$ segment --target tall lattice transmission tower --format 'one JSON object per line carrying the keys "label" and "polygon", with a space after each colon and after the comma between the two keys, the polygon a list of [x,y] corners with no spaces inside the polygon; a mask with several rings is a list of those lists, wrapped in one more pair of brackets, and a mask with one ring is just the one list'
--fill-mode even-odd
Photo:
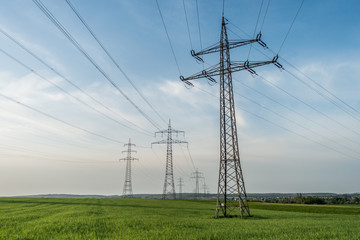
{"label": "tall lattice transmission tower", "polygon": [[184,198],[182,196],[182,187],[184,186],[183,182],[184,183],[182,178],[180,176],[178,179],[178,183],[179,182],[177,186],[179,186],[179,199],[180,199]]}
{"label": "tall lattice transmission tower", "polygon": [[222,215],[225,217],[232,215],[251,216],[248,204],[246,191],[240,162],[238,142],[234,100],[232,78],[232,73],[239,71],[246,70],[253,74],[257,74],[252,68],[274,63],[277,67],[282,68],[282,66],[277,62],[278,56],[275,56],[272,61],[259,61],[249,62],[248,60],[243,62],[230,60],[230,49],[235,48],[258,42],[261,46],[266,47],[266,45],[261,39],[260,32],[255,39],[245,40],[229,40],[228,38],[225,17],[222,15],[220,42],[213,45],[198,52],[191,50],[191,54],[197,61],[204,62],[201,56],[207,54],[220,52],[220,62],[196,74],[186,77],[180,76],[180,79],[186,84],[192,86],[191,80],[202,78],[206,78],[210,81],[216,83],[214,76],[220,76],[220,161],[216,213],[216,217]]}
{"label": "tall lattice transmission tower", "polygon": [[132,147],[135,147],[135,144],[131,144],[131,139],[129,139],[129,143],[124,145],[125,148],[127,145],[128,149],[126,151],[122,151],[122,153],[127,153],[127,157],[119,159],[119,161],[126,161],[126,167],[125,180],[123,190],[123,197],[126,198],[132,198],[133,196],[132,186],[131,169],[131,162],[135,160],[139,160],[137,158],[133,158],[131,155],[132,152],[137,152],[134,150],[132,150]]}
{"label": "tall lattice transmission tower", "polygon": [[167,138],[160,141],[154,142],[152,144],[167,144],[166,165],[165,178],[163,190],[163,194],[162,199],[171,198],[176,199],[175,186],[174,182],[173,167],[173,157],[172,144],[178,144],[185,143],[187,144],[188,142],[175,139],[173,139],[173,134],[176,134],[177,137],[179,133],[181,133],[185,136],[185,132],[172,129],[171,125],[171,121],[169,119],[169,122],[168,129],[156,132],[155,135],[159,134],[163,135],[161,136],[167,135]]}
{"label": "tall lattice transmission tower", "polygon": [[207,193],[208,189],[207,185],[205,181],[205,177],[204,179],[204,181],[202,187],[202,188],[204,192],[204,197],[207,197]]}
{"label": "tall lattice transmission tower", "polygon": [[203,177],[203,173],[198,171],[198,170],[197,168],[195,172],[192,172],[191,178],[194,178],[195,180],[195,198],[198,199],[199,199],[200,192],[199,179],[205,178]]}

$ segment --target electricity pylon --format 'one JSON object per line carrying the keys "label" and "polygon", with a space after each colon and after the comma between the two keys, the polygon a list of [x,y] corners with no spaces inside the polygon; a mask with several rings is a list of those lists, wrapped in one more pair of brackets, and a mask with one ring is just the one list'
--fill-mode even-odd
{"label": "electricity pylon", "polygon": [[168,197],[172,196],[173,199],[176,199],[173,171],[173,159],[172,148],[172,144],[178,144],[185,143],[187,144],[188,142],[175,139],[172,138],[173,134],[176,134],[177,137],[179,133],[182,133],[185,137],[185,132],[172,129],[171,126],[171,122],[169,119],[169,122],[168,129],[156,132],[155,135],[160,134],[163,136],[164,134],[167,135],[167,139],[164,139],[160,141],[154,142],[151,144],[165,144],[167,145],[166,166],[165,178],[163,190],[163,194],[162,199],[166,199]]}
{"label": "electricity pylon", "polygon": [[205,177],[204,180],[202,187],[204,191],[204,197],[208,196],[207,195],[207,192],[208,188],[205,182]]}
{"label": "electricity pylon", "polygon": [[196,171],[192,173],[192,174],[191,178],[195,178],[195,198],[198,199],[199,199],[200,188],[199,187],[199,179],[204,178],[203,175],[203,173],[199,172],[197,168]]}
{"label": "electricity pylon", "polygon": [[127,153],[127,157],[119,159],[119,161],[126,161],[126,169],[125,180],[123,190],[123,197],[126,198],[132,198],[133,196],[132,186],[131,169],[131,161],[137,160],[139,159],[131,157],[131,153],[136,151],[131,149],[133,145],[135,148],[135,144],[131,144],[131,139],[129,139],[129,143],[124,145],[125,148],[127,145],[128,149],[126,151],[122,151],[122,153],[126,152]]}
{"label": "electricity pylon", "polygon": [[200,56],[218,52],[220,53],[220,62],[196,74],[186,77],[180,76],[180,79],[189,86],[193,86],[190,80],[205,78],[214,83],[217,83],[213,76],[220,76],[220,161],[216,213],[216,218],[222,214],[225,217],[232,215],[238,215],[240,209],[240,216],[251,216],[248,205],[247,198],[240,161],[239,152],[233,90],[232,79],[232,73],[238,71],[247,70],[252,74],[256,74],[253,68],[273,63],[273,64],[282,69],[282,65],[277,62],[279,56],[275,56],[271,61],[259,61],[249,62],[248,60],[243,62],[237,61],[230,61],[230,49],[258,42],[263,47],[267,46],[261,39],[261,32],[257,35],[256,39],[244,40],[228,40],[226,25],[224,15],[222,19],[220,41],[218,43],[198,52],[191,50],[191,54],[197,61],[204,62]]}
{"label": "electricity pylon", "polygon": [[184,185],[183,186],[183,181],[181,177],[179,177],[178,180],[179,182],[177,186],[179,186],[179,199],[182,199],[182,188]]}

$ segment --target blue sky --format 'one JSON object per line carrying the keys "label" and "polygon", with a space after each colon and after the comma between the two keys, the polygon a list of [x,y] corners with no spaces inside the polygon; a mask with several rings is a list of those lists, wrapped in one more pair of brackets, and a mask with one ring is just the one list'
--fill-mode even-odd
{"label": "blue sky", "polygon": [[[360,86],[359,74],[360,6],[359,1],[305,1],[280,53],[280,62],[287,71],[281,71],[273,65],[255,69],[259,76],[252,76],[248,71],[233,74],[241,162],[248,192],[359,192],[359,171],[360,166],[359,135],[360,104],[358,90]],[[3,1],[0,11],[0,27],[53,68],[94,98],[102,102],[108,109],[102,107],[83,94],[0,33],[0,48],[25,64],[35,72],[30,71],[0,52],[0,93],[81,128],[124,143],[130,138],[137,146],[139,161],[133,164],[133,193],[161,193],[165,171],[165,146],[154,145],[151,150],[150,143],[161,139],[125,127],[84,106],[37,75],[51,81],[99,111],[128,126],[124,118],[151,133],[158,131],[127,102],[50,21],[32,1]],[[155,1],[89,1],[71,0],[71,2],[140,91],[166,121],[171,118],[174,129],[184,130],[187,134],[178,138],[189,142],[189,148],[196,167],[203,173],[210,192],[216,192],[219,160],[219,110],[218,99],[219,85],[210,86],[204,78],[195,82],[196,88],[188,89],[179,81],[179,74],[161,20]],[[0,196],[49,193],[100,194],[121,194],[124,180],[125,164],[118,161],[124,148],[121,143],[109,141],[61,123],[0,97]],[[109,59],[69,7],[65,1],[43,0],[44,4],[67,30],[132,101],[165,130],[166,125],[141,98]],[[182,75],[187,76],[202,70],[202,64],[198,64],[190,55],[191,48],[183,8],[183,1],[168,1],[158,0]],[[185,0],[193,49],[198,50],[219,41],[222,1],[198,1],[201,37],[200,43],[195,0]],[[277,52],[302,1],[280,1],[272,0],[261,30],[263,39],[272,51]],[[225,0],[225,9],[230,39],[247,38],[246,34],[253,35],[261,1],[235,1]],[[190,175],[193,169],[186,146],[174,146],[174,175],[185,180],[184,191],[191,192],[195,187]],[[333,97],[329,98],[351,114],[346,113],[299,81],[303,81],[322,94],[330,96],[302,74],[303,73],[354,108],[350,109]],[[254,45],[248,60],[267,60],[275,56],[273,52]],[[231,60],[243,61],[247,58],[249,46],[231,51]],[[256,33],[260,30],[268,1],[264,0]],[[218,55],[204,57],[207,64],[218,63]],[[301,102],[278,89],[280,88],[298,98]],[[299,69],[301,73],[291,67],[287,62]],[[199,88],[211,93],[207,95]]]}

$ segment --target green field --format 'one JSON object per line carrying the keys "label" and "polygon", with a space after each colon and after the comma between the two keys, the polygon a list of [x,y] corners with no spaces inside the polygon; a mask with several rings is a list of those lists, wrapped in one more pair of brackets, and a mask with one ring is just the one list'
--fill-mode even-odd
{"label": "green field", "polygon": [[215,203],[206,201],[164,200],[130,199],[94,199],[0,198],[0,239],[360,239],[360,206],[319,206],[251,203],[250,207],[253,217],[245,219],[236,218],[228,219],[223,218],[219,219],[214,219]]}

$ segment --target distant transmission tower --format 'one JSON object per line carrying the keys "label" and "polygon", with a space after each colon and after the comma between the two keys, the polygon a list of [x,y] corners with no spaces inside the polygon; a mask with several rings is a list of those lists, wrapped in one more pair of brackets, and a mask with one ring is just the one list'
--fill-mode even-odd
{"label": "distant transmission tower", "polygon": [[165,178],[163,190],[163,194],[162,199],[165,199],[172,196],[173,199],[176,199],[173,171],[173,159],[172,148],[172,144],[176,143],[174,144],[188,143],[188,142],[175,139],[172,138],[173,134],[176,134],[177,137],[179,133],[181,133],[185,136],[185,132],[172,129],[171,126],[171,122],[169,119],[169,122],[168,129],[156,132],[155,135],[157,134],[161,134],[163,136],[165,133],[167,136],[167,138],[157,142],[153,142],[152,144],[165,144],[167,145],[166,166]]}
{"label": "distant transmission tower", "polygon": [[179,199],[182,199],[182,188],[184,185],[183,186],[183,181],[181,177],[179,177],[178,180],[179,182],[177,186],[179,186]]}
{"label": "distant transmission tower", "polygon": [[197,170],[199,169],[196,169],[196,171],[192,173],[191,179],[192,178],[194,178],[196,183],[195,186],[196,184],[195,189],[195,198],[198,199],[199,199],[200,192],[199,183],[199,179],[204,178],[202,173]]}
{"label": "distant transmission tower", "polygon": [[207,192],[208,188],[205,182],[205,177],[204,180],[202,187],[204,192],[204,197],[208,196],[207,195]]}
{"label": "distant transmission tower", "polygon": [[204,62],[200,56],[206,54],[220,52],[220,62],[217,64],[186,78],[180,75],[180,79],[186,84],[192,86],[191,80],[202,78],[207,78],[210,82],[217,83],[213,76],[220,76],[220,161],[218,187],[216,214],[218,218],[221,214],[226,217],[232,214],[237,215],[239,209],[241,217],[245,216],[251,216],[248,205],[247,198],[240,161],[238,143],[232,80],[232,73],[239,71],[246,70],[253,74],[257,74],[252,68],[274,63],[277,67],[282,68],[282,66],[277,62],[278,56],[275,56],[272,61],[254,62],[247,61],[243,62],[236,61],[230,62],[230,49],[258,42],[261,46],[266,47],[266,45],[261,39],[260,32],[255,39],[247,40],[235,40],[229,41],[228,38],[224,15],[222,18],[220,42],[205,49],[198,52],[191,50],[191,54],[197,61]]}
{"label": "distant transmission tower", "polygon": [[119,161],[126,161],[126,169],[125,180],[123,190],[123,197],[126,198],[132,198],[133,196],[132,186],[131,169],[131,161],[137,160],[139,159],[131,157],[131,153],[137,151],[131,150],[132,146],[135,146],[135,144],[131,144],[131,139],[129,139],[129,143],[128,144],[124,144],[124,148],[126,146],[129,148],[125,151],[122,151],[122,153],[126,152],[128,157],[119,159]]}

